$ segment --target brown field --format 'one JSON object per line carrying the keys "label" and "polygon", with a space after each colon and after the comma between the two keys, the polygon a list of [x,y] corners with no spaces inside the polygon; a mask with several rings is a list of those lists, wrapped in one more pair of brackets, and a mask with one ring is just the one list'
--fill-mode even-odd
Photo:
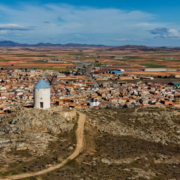
{"label": "brown field", "polygon": [[[153,68],[171,68],[176,69],[180,68],[180,51],[150,51],[146,52],[142,51],[122,50],[109,51],[108,48],[110,47],[102,48],[95,47],[73,48],[51,47],[27,47],[29,48],[19,47],[6,48],[0,47],[0,66],[8,68],[64,68],[68,68],[74,66],[76,62],[71,61],[88,62],[93,62],[98,52],[100,51],[100,53],[96,63],[96,66],[106,65],[115,66],[137,67],[142,68],[142,67]],[[67,63],[59,62],[48,62],[43,60],[52,61],[55,57],[61,59]],[[123,59],[114,59],[115,56],[119,56]],[[168,57],[173,59],[167,59]],[[135,74],[137,72],[132,72]]]}
{"label": "brown field", "polygon": [[[162,67],[175,68],[180,68],[180,51],[164,52],[165,51],[159,52],[160,51],[150,52],[146,52],[140,51],[142,52],[135,51],[137,52],[129,51],[104,51],[100,54],[103,56],[102,61],[100,57],[100,63],[101,61],[105,63],[106,63],[107,59],[111,60],[113,61],[106,64],[111,64],[115,63],[115,65],[120,66],[121,66],[123,63],[125,67],[127,65],[131,67],[140,67],[145,66],[151,68],[151,67],[153,68],[158,67],[158,68]],[[111,58],[113,56],[121,56],[125,58],[123,59],[115,60]],[[168,58],[175,58],[173,59],[164,59],[166,58],[170,57]]]}
{"label": "brown field", "polygon": [[168,76],[176,74],[176,75],[180,75],[180,72],[179,71],[175,72],[149,72],[142,71],[138,72],[128,72],[128,74],[141,75],[145,75],[148,76],[146,75],[152,76],[150,75],[155,76]]}

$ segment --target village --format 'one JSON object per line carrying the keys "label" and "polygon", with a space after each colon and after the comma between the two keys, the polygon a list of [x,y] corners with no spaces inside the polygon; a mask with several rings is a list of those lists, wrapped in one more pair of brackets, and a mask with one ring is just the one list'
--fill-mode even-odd
{"label": "village", "polygon": [[160,51],[148,53],[143,51],[114,51],[99,49],[66,49],[54,48],[50,49],[42,48],[28,49],[16,48],[17,52],[10,49],[2,49],[0,65],[0,159],[0,179],[50,179],[80,179],[114,179],[139,179],[143,177],[147,179],[157,178],[164,179],[168,175],[174,178],[179,177],[179,137],[180,129],[179,125],[180,109],[180,87],[179,52],[173,51],[168,52],[169,57]]}
{"label": "village", "polygon": [[153,82],[153,77],[138,78],[137,76],[129,74],[125,74],[120,71],[112,71],[105,76],[102,74],[96,74],[97,70],[92,70],[92,77],[87,77],[89,76],[71,74],[68,76],[58,71],[48,70],[44,71],[40,69],[34,70],[29,70],[15,69],[13,70],[1,70],[0,75],[0,104],[1,114],[5,114],[11,112],[16,107],[20,106],[22,107],[33,108],[34,104],[34,86],[42,79],[49,83],[48,80],[54,77],[54,80],[50,90],[50,103],[51,107],[84,109],[89,108],[128,108],[157,107],[161,106],[168,107],[180,107],[180,91],[179,87],[180,83],[176,82],[167,83]]}

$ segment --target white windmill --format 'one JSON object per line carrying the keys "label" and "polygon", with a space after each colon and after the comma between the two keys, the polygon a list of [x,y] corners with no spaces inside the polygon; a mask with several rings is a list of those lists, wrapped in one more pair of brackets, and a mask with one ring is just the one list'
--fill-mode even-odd
{"label": "white windmill", "polygon": [[45,80],[41,79],[38,83],[35,84],[34,89],[34,108],[46,109],[50,108],[50,86]]}

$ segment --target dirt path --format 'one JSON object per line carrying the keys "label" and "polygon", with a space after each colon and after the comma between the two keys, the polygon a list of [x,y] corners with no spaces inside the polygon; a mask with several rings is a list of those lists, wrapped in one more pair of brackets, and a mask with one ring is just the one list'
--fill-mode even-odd
{"label": "dirt path", "polygon": [[41,175],[52,171],[56,169],[60,168],[66,164],[68,160],[69,159],[73,159],[78,156],[80,152],[82,152],[84,144],[84,125],[86,117],[86,115],[82,113],[79,113],[78,127],[76,131],[77,145],[75,151],[65,160],[60,164],[58,164],[54,166],[48,168],[34,173],[28,173],[16,175],[5,177],[7,178],[0,179],[1,180],[13,180],[25,178],[35,176]]}

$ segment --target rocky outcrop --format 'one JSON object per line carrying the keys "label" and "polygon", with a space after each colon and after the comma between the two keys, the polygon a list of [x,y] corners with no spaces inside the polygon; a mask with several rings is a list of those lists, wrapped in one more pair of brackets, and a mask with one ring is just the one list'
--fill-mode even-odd
{"label": "rocky outcrop", "polygon": [[74,126],[75,122],[75,115],[69,117],[67,112],[67,119],[63,117],[62,112],[55,111],[51,110],[27,109],[20,109],[15,113],[5,116],[0,119],[0,158],[1,164],[11,162],[18,161],[19,157],[12,156],[8,154],[12,149],[16,149],[18,151],[26,150],[32,155],[36,156],[40,156],[48,153],[48,146],[50,142],[58,140],[57,134],[63,132],[72,130]]}
{"label": "rocky outcrop", "polygon": [[132,136],[135,138],[141,139],[149,141],[154,142],[165,144],[172,143],[176,144],[180,144],[180,125],[174,122],[180,122],[180,115],[176,113],[172,112],[160,111],[162,112],[147,112],[149,111],[142,112],[126,113],[108,112],[109,111],[101,113],[102,112],[98,112],[91,114],[89,111],[88,114],[90,117],[90,122],[93,126],[97,127],[98,130],[102,132],[106,132],[113,135],[118,136]]}
{"label": "rocky outcrop", "polygon": [[[174,156],[174,157],[161,154],[156,154],[148,153],[150,154],[146,157],[147,156],[143,156],[132,158],[128,158],[116,160],[115,159],[103,158],[101,160],[102,163],[110,165],[113,164],[129,164],[135,162],[137,160],[143,159],[147,161],[148,162],[148,160],[156,164],[172,164],[170,165],[176,164],[180,164],[180,156]],[[148,163],[146,164],[148,167]]]}
{"label": "rocky outcrop", "polygon": [[61,112],[61,114],[66,120],[71,121],[75,118],[77,114],[75,109],[71,110],[73,111],[63,112]]}
{"label": "rocky outcrop", "polygon": [[152,170],[150,170],[146,171],[140,168],[132,168],[130,169],[124,169],[124,170],[135,173],[135,174],[137,174],[132,177],[131,177],[127,179],[135,180],[143,177],[145,179],[151,179],[157,176],[156,175]]}
{"label": "rocky outcrop", "polygon": [[17,111],[16,114],[12,115],[12,117],[5,117],[1,119],[0,120],[0,133],[3,134],[12,134],[10,133],[19,134],[26,133],[41,132],[45,132],[58,134],[63,131],[68,131],[72,129],[74,124],[72,122],[73,118],[67,118],[69,119],[64,118],[61,114],[61,112],[57,112],[45,110],[33,109],[30,110],[26,109],[28,110]]}
{"label": "rocky outcrop", "polygon": [[132,159],[134,158],[128,158],[119,160],[115,160],[104,158],[101,159],[101,162],[109,165],[114,164],[127,164],[131,163],[136,160],[140,158],[138,157],[136,158]]}

